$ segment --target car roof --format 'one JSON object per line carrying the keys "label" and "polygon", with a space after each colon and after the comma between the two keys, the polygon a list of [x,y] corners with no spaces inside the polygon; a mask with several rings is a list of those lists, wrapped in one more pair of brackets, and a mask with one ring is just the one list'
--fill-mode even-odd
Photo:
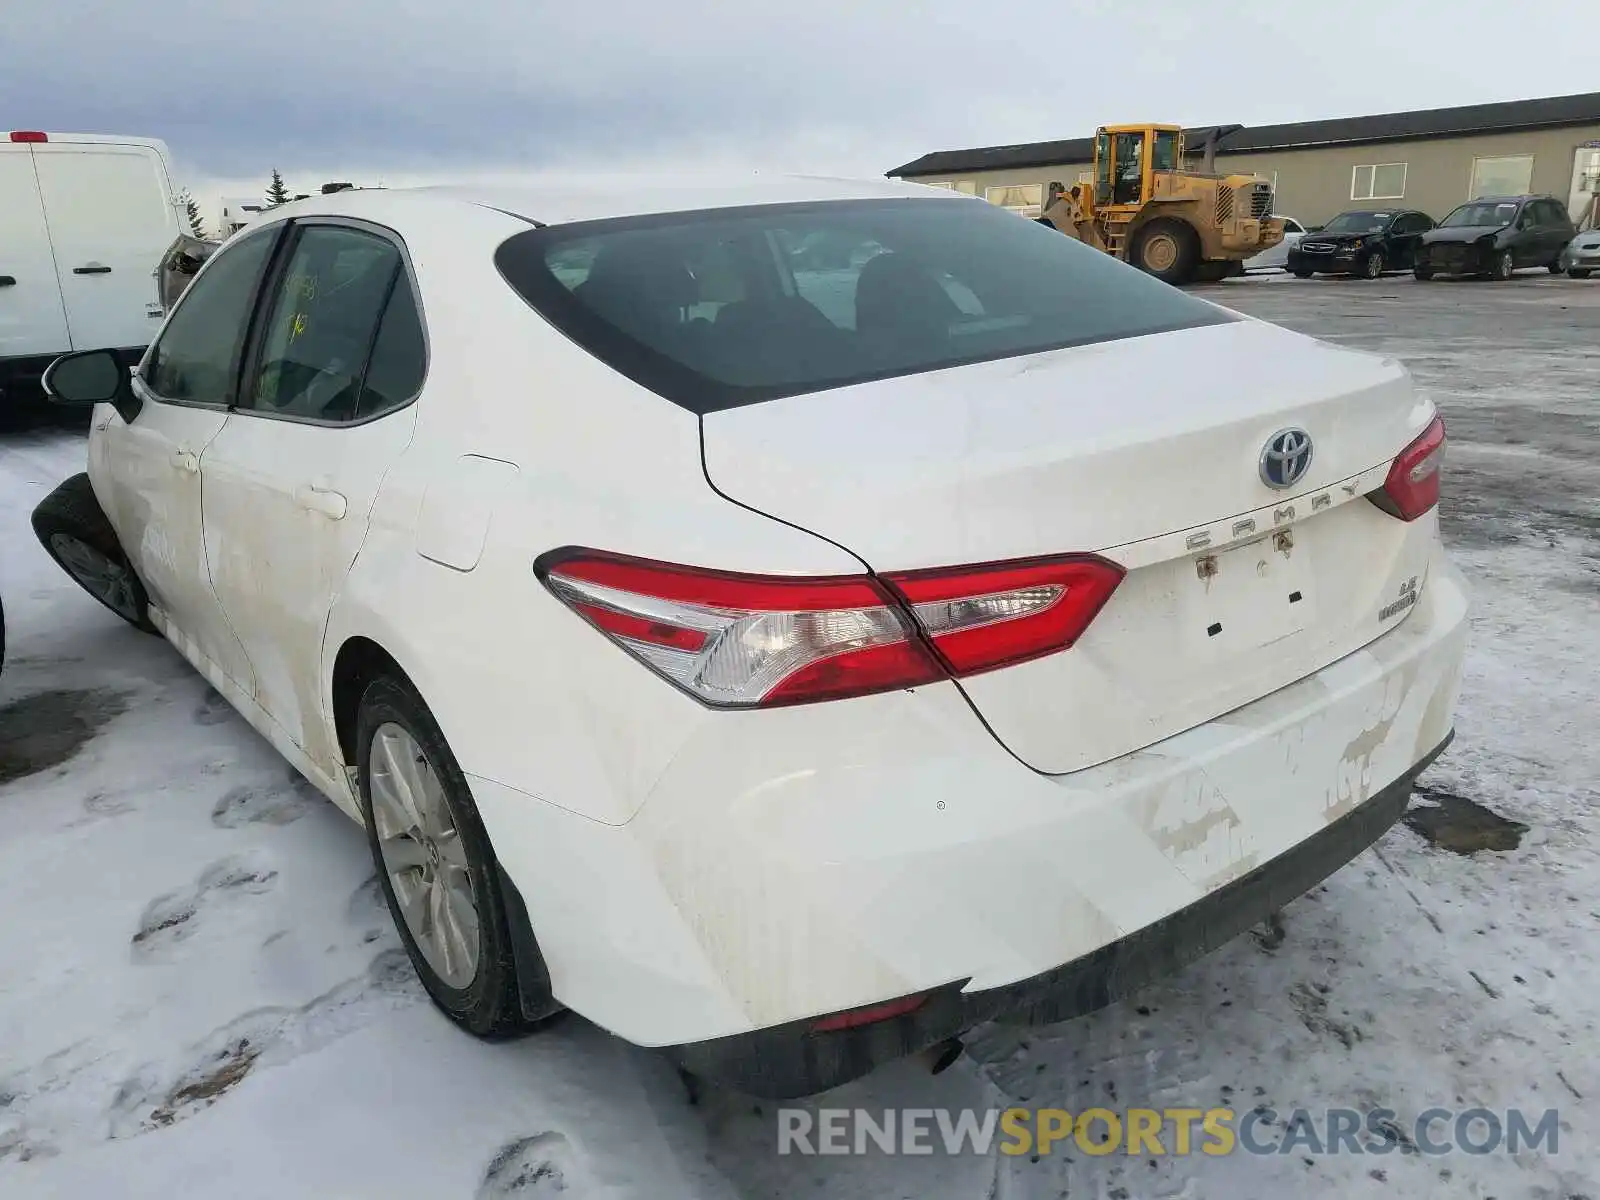
{"label": "car roof", "polygon": [[295,201],[260,214],[262,219],[319,215],[363,217],[377,221],[430,208],[439,213],[450,208],[491,209],[541,225],[642,215],[767,204],[897,198],[973,199],[954,192],[902,181],[754,172],[691,175],[567,176],[508,186],[441,185],[412,188],[352,189]]}

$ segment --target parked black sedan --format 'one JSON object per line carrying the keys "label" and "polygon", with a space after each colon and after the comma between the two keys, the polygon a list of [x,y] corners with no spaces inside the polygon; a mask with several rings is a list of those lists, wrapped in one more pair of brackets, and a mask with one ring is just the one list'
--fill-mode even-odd
{"label": "parked black sedan", "polygon": [[1434,226],[1432,219],[1422,212],[1403,209],[1355,210],[1339,214],[1320,229],[1309,232],[1289,251],[1286,268],[1298,278],[1308,278],[1317,273],[1334,273],[1376,279],[1386,270],[1412,267],[1419,237]]}
{"label": "parked black sedan", "polygon": [[1518,267],[1544,267],[1553,274],[1562,270],[1562,253],[1577,231],[1562,202],[1551,196],[1523,195],[1474,199],[1458,207],[1422,238],[1413,270],[1417,280],[1427,280],[1436,275],[1471,275],[1498,280],[1509,279]]}

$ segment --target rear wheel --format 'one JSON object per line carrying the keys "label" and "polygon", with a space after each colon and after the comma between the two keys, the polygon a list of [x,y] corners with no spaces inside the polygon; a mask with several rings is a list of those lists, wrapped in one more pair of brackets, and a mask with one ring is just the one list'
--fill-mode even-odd
{"label": "rear wheel", "polygon": [[426,704],[405,680],[382,676],[367,687],[357,713],[357,759],[361,801],[370,847],[385,899],[417,975],[437,1007],[461,1028],[479,1038],[498,1039],[526,1034],[539,1025],[524,1015],[505,903],[498,882],[498,865],[463,775]]}
{"label": "rear wheel", "polygon": [[1570,278],[1577,279],[1586,279],[1590,277],[1592,269],[1573,267],[1568,269],[1567,273]]}
{"label": "rear wheel", "polygon": [[158,632],[148,617],[149,596],[123,551],[116,534],[100,506],[87,474],[79,474],[66,480],[36,506],[31,517],[33,530],[50,557],[93,598],[134,626],[148,633]]}
{"label": "rear wheel", "polygon": [[1547,269],[1550,274],[1555,275],[1562,273],[1561,256],[1559,255],[1547,265]]}
{"label": "rear wheel", "polygon": [[1189,282],[1194,278],[1200,252],[1199,239],[1192,227],[1182,221],[1170,218],[1149,221],[1136,235],[1131,260],[1134,265],[1168,284],[1179,285]]}

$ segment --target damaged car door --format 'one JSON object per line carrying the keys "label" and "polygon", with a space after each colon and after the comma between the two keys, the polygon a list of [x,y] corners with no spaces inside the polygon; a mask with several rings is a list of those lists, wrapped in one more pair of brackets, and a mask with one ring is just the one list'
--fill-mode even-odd
{"label": "damaged car door", "polygon": [[210,583],[203,543],[201,497],[205,487],[204,460],[207,450],[230,419],[245,336],[260,285],[275,245],[277,230],[269,229],[238,240],[208,262],[160,332],[130,383],[139,409],[130,421],[106,404],[96,409],[96,435],[90,442],[90,475],[105,511],[157,610],[152,617],[183,653],[224,693],[253,695],[254,683],[248,658],[225,618]]}
{"label": "damaged car door", "polygon": [[321,692],[322,643],[329,612],[367,534],[369,516],[385,474],[410,443],[426,359],[420,317],[405,254],[393,234],[373,227],[330,219],[293,223],[280,264],[270,280],[233,417],[206,452],[205,550],[217,596],[247,649],[258,683],[257,701],[273,725],[326,780],[338,780],[342,760]]}

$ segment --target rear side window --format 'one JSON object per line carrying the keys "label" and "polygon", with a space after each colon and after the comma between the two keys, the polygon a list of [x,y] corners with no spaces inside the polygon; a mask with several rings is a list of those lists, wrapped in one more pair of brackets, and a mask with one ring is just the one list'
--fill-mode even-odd
{"label": "rear side window", "polygon": [[185,294],[150,352],[141,373],[147,385],[161,398],[192,404],[225,405],[231,402],[244,335],[256,292],[280,230],[274,226],[224,246],[209,261]]}
{"label": "rear side window", "polygon": [[701,413],[893,376],[1234,320],[1229,315],[1048,227],[987,204],[961,200],[911,199],[806,203],[660,215],[541,228],[514,235],[495,254],[501,274],[526,301],[586,350],[623,374],[693,412]]}
{"label": "rear side window", "polygon": [[426,369],[426,346],[420,316],[407,273],[402,269],[399,273],[380,322],[357,406],[356,419],[364,419],[403,406],[420,392]]}

